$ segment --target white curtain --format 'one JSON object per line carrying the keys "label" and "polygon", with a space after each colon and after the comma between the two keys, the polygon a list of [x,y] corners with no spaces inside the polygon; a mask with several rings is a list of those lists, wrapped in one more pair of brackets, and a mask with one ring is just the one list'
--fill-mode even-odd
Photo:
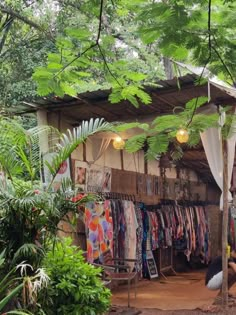
{"label": "white curtain", "polygon": [[[223,157],[222,144],[221,131],[221,127],[217,128],[210,128],[205,131],[201,134],[201,138],[208,162],[210,168],[214,178],[221,191],[223,191]],[[227,140],[228,146],[228,187],[230,188],[231,179],[232,175],[234,161],[235,151],[236,134],[232,131],[232,136]],[[220,116],[219,125],[223,127],[224,121],[224,115]],[[220,205],[220,209],[223,210],[223,197],[221,194]],[[232,201],[232,196],[229,190],[228,195],[228,201]],[[210,111],[209,110],[203,112],[206,113]],[[214,112],[214,110],[211,110],[210,113]],[[212,109],[212,103],[210,108]]]}
{"label": "white curtain", "polygon": [[105,152],[109,145],[111,141],[111,139],[107,138],[97,139],[99,138],[90,139],[91,143],[92,141],[92,161],[89,161],[87,162],[89,165],[90,166],[96,162]]}

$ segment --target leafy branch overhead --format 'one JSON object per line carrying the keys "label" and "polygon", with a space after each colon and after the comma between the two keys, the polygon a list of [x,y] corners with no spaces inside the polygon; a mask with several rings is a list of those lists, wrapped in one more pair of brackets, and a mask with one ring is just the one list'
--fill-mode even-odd
{"label": "leafy branch overhead", "polygon": [[[218,113],[206,115],[199,113],[195,113],[195,109],[200,107],[207,103],[207,97],[202,97],[195,99],[193,99],[186,104],[184,109],[181,109],[180,113],[175,113],[171,115],[164,115],[156,118],[147,128],[146,124],[142,127],[141,123],[138,127],[144,130],[135,136],[127,140],[125,148],[127,152],[132,153],[145,148],[147,159],[155,159],[163,153],[167,152],[171,144],[173,149],[172,151],[173,159],[180,159],[183,153],[180,145],[176,140],[176,131],[181,128],[186,128],[189,133],[189,140],[187,144],[189,146],[194,146],[198,144],[200,140],[200,133],[209,128],[218,126],[219,115]],[[179,110],[177,107],[175,111]],[[191,124],[189,125],[190,120]]]}
{"label": "leafy branch overhead", "polygon": [[124,100],[130,101],[135,107],[139,107],[139,101],[145,104],[149,104],[151,100],[150,96],[145,92],[142,84],[147,75],[129,71],[128,62],[117,60],[116,54],[110,49],[115,43],[115,39],[110,35],[106,36],[102,35],[102,24],[104,5],[103,0],[101,0],[98,18],[98,27],[96,35],[88,28],[68,28],[65,30],[66,36],[57,38],[56,43],[57,52],[48,54],[47,66],[38,68],[35,72],[33,76],[38,85],[38,95],[43,96],[54,92],[57,96],[62,97],[66,94],[75,97],[80,93],[88,89],[89,82],[91,82],[91,78],[95,77],[98,72],[102,74],[102,81],[107,83],[107,88],[112,88],[110,99],[111,103],[115,103]]}

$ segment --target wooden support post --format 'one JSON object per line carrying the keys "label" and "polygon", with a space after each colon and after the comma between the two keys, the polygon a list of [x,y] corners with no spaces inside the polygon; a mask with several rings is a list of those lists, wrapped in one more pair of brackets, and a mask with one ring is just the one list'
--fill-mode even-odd
{"label": "wooden support post", "polygon": [[222,142],[223,158],[223,210],[222,231],[222,261],[223,273],[222,294],[222,301],[224,306],[227,311],[228,308],[228,259],[227,255],[228,235],[228,188],[229,190],[228,183],[228,147],[227,140],[223,140]]}
{"label": "wooden support post", "polygon": [[120,150],[120,156],[121,166],[121,170],[124,170],[124,159],[123,150]]}
{"label": "wooden support post", "polygon": [[83,161],[86,162],[87,162],[87,150],[86,143],[84,142],[82,143],[83,149]]}

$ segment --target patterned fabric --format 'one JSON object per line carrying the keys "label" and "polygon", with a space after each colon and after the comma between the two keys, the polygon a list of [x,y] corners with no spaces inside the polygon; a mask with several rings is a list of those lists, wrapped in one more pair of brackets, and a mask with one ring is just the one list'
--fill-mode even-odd
{"label": "patterned fabric", "polygon": [[143,232],[142,249],[142,256],[143,274],[143,278],[148,278],[149,276],[149,274],[146,260],[147,244],[148,239],[149,223],[148,213],[147,212],[144,204],[140,202],[139,206],[142,211]]}
{"label": "patterned fabric", "polygon": [[113,222],[111,214],[111,208],[110,201],[107,200],[103,203],[98,203],[90,202],[86,204],[85,211],[85,223],[87,239],[87,260],[90,262],[99,261],[97,262],[102,262],[102,253],[109,249],[113,252]]}
{"label": "patterned fabric", "polygon": [[126,229],[127,229],[126,224],[123,204],[121,200],[117,200],[117,205],[119,210],[118,225],[118,230],[119,228],[118,235],[118,257],[122,259],[126,258],[125,257],[125,247]]}
{"label": "patterned fabric", "polygon": [[114,258],[118,258],[119,256],[119,250],[118,246],[119,244],[118,240],[119,232],[119,222],[120,212],[119,205],[117,200],[110,200],[112,213],[113,223],[113,253]]}
{"label": "patterned fabric", "polygon": [[136,213],[137,223],[138,223],[138,227],[136,231],[137,237],[136,255],[137,262],[137,266],[136,267],[138,272],[142,271],[142,249],[143,231],[142,214],[141,210],[137,204],[135,208]]}

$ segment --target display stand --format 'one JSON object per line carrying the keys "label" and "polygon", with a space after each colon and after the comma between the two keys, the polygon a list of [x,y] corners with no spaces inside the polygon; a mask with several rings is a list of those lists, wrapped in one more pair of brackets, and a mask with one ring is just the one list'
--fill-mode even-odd
{"label": "display stand", "polygon": [[170,272],[174,275],[176,275],[176,273],[173,267],[173,247],[166,247],[164,248],[159,248],[158,251],[158,264],[160,275],[167,279],[165,275],[163,274],[166,272]]}
{"label": "display stand", "polygon": [[152,251],[147,251],[146,254],[146,260],[149,274],[150,278],[151,279],[156,278],[158,277],[158,273],[154,257],[153,256]]}

